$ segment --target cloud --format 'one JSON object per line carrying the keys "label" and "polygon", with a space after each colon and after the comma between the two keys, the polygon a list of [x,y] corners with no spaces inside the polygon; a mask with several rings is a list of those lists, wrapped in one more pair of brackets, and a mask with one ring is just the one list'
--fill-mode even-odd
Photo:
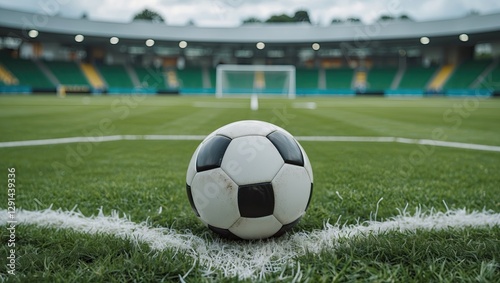
{"label": "cloud", "polygon": [[275,14],[285,13],[290,15],[301,8],[308,11],[313,22],[317,24],[326,25],[330,23],[333,18],[345,19],[349,17],[359,17],[366,23],[373,22],[383,14],[407,14],[416,20],[427,20],[458,17],[463,16],[473,10],[483,13],[500,12],[500,0],[424,0],[418,1],[396,0],[275,0],[148,0],[130,0],[126,1],[106,0],[88,0],[84,1],[72,0],[26,0],[20,1],[0,0],[0,7],[25,11],[49,14],[58,14],[62,16],[77,18],[86,13],[91,20],[97,20],[123,22],[129,22],[135,14],[146,8],[156,11],[164,17],[169,25],[183,25],[191,20],[201,26],[235,26],[240,24],[242,20],[251,17],[256,17],[264,20]]}

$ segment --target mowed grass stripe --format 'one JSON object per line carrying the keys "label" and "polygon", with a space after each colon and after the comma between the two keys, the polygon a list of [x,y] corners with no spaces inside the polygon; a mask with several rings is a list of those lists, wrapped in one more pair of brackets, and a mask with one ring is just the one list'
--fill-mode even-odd
{"label": "mowed grass stripe", "polygon": [[[450,100],[450,106],[443,109],[429,108],[417,108],[393,107],[388,109],[363,107],[353,107],[333,109],[317,109],[313,111],[305,112],[305,116],[300,116],[301,124],[308,125],[317,124],[321,132],[309,133],[294,133],[301,135],[327,135],[323,132],[334,132],[338,135],[400,136],[411,138],[440,139],[446,141],[500,145],[500,137],[498,133],[491,130],[498,122],[498,115],[496,109],[482,108],[468,111],[459,107],[455,108],[454,103],[460,105],[460,101]],[[484,103],[497,103],[497,101],[485,101]],[[301,130],[307,128],[302,126]],[[407,133],[402,136],[402,132]]]}
{"label": "mowed grass stripe", "polygon": [[[496,127],[498,119],[496,111],[485,106],[500,106],[499,100],[480,100],[477,108],[466,109],[463,99],[425,99],[414,101],[395,101],[384,99],[354,98],[333,99],[315,98],[300,98],[295,100],[279,99],[261,99],[261,108],[258,112],[247,109],[213,109],[192,107],[195,102],[214,103],[243,103],[244,99],[216,99],[209,97],[147,97],[134,99],[125,97],[70,97],[63,99],[52,97],[0,97],[0,113],[8,118],[0,120],[3,135],[0,136],[3,141],[38,139],[59,137],[80,136],[100,128],[100,124],[104,121],[110,124],[109,129],[105,135],[142,134],[184,134],[205,135],[226,123],[247,119],[257,119],[278,124],[295,135],[318,136],[389,136],[415,138],[436,139],[435,131],[440,130],[444,141],[450,141],[494,145],[500,145],[500,132],[491,130]],[[293,104],[301,101],[317,103],[319,109],[294,109]],[[344,107],[321,108],[322,103],[327,105],[336,103]],[[444,108],[425,108],[433,103]],[[177,131],[177,127],[183,127],[183,132]],[[391,106],[384,110],[383,105]]]}

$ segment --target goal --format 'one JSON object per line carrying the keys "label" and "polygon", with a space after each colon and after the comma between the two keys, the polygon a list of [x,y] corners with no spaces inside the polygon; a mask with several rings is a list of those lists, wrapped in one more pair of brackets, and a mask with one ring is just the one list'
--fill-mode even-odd
{"label": "goal", "polygon": [[289,98],[295,98],[296,85],[295,80],[295,67],[291,65],[228,65],[222,64],[217,66],[216,73],[216,97],[220,98],[222,97],[239,95],[242,96],[254,95],[265,96],[285,96]]}

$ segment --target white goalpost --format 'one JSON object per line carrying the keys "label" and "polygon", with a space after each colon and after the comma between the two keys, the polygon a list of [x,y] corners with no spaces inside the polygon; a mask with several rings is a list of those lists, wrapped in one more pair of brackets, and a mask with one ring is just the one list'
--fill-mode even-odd
{"label": "white goalpost", "polygon": [[216,97],[220,98],[228,96],[285,96],[292,99],[295,98],[296,89],[295,66],[291,65],[230,65],[222,64],[217,66],[216,71]]}

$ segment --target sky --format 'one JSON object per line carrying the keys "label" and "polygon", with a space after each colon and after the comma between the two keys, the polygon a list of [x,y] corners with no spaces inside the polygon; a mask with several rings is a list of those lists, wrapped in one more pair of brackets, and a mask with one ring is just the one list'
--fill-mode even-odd
{"label": "sky", "polygon": [[318,25],[328,25],[333,18],[344,19],[351,17],[359,18],[365,23],[372,23],[383,14],[397,16],[403,14],[409,15],[414,20],[421,21],[462,17],[473,11],[485,14],[496,12],[500,12],[500,1],[496,0],[352,0],[79,0],[0,0],[0,8],[12,9],[49,15],[58,15],[71,18],[79,18],[85,13],[90,20],[117,22],[130,22],[135,14],[146,8],[158,12],[169,25],[185,25],[191,22],[198,26],[215,27],[228,27],[240,25],[243,20],[250,17],[254,17],[264,20],[275,14],[286,14],[291,15],[298,10],[308,10],[312,23]]}

